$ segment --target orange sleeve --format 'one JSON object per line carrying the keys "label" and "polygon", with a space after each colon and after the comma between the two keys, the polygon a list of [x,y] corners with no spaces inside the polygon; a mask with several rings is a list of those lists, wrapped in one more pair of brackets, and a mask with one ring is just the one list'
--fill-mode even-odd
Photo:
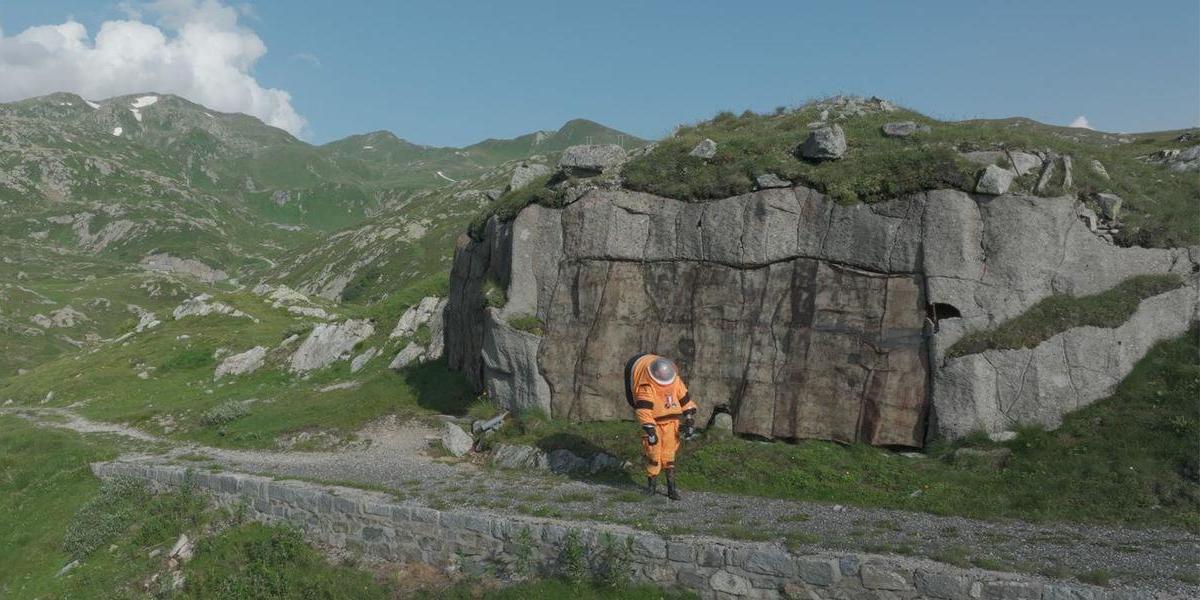
{"label": "orange sleeve", "polygon": [[680,399],[680,407],[683,413],[683,414],[694,413],[697,409],[696,401],[691,397],[687,387],[680,378],[676,381],[677,386],[675,392]]}
{"label": "orange sleeve", "polygon": [[654,424],[654,395],[652,387],[648,384],[642,384],[637,387],[634,394],[635,406],[635,414],[637,419],[640,424]]}

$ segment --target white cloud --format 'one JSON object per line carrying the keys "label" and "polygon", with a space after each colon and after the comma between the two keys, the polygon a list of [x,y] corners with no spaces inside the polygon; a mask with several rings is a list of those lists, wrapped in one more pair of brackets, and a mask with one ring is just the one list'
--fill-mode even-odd
{"label": "white cloud", "polygon": [[[91,99],[143,92],[174,93],[223,112],[244,112],[299,136],[307,122],[293,107],[288,91],[262,87],[252,74],[253,65],[266,53],[266,46],[254,31],[238,23],[246,11],[226,5],[219,0],[159,0],[148,3],[120,5],[129,19],[104,21],[93,38],[84,26],[70,18],[62,24],[31,27],[11,37],[0,33],[0,101],[11,101],[58,91],[69,91]],[[143,20],[146,15],[158,18],[154,25]]]}
{"label": "white cloud", "polygon": [[1085,115],[1080,115],[1073,120],[1068,126],[1074,128],[1093,129],[1090,124],[1088,120]]}

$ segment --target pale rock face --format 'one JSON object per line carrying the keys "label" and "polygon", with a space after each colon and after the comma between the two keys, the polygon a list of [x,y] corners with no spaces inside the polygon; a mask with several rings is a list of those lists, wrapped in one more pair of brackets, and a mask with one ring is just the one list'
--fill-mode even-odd
{"label": "pale rock face", "polygon": [[393,339],[404,337],[412,337],[421,326],[429,324],[433,318],[444,310],[446,300],[436,297],[425,297],[415,305],[409,308],[403,313],[388,338]]}
{"label": "pale rock face", "polygon": [[150,271],[185,274],[194,277],[202,282],[211,284],[229,279],[224,271],[213,268],[197,260],[175,257],[165,253],[147,255],[140,263],[143,268]]}
{"label": "pale rock face", "polygon": [[393,361],[389,364],[389,368],[395,370],[400,370],[416,361],[422,360],[425,355],[425,350],[415,343],[410,342],[394,357]]}
{"label": "pale rock face", "polygon": [[[946,349],[967,332],[988,328],[1016,316],[1050,294],[1092,295],[1141,273],[1189,273],[1200,257],[1183,249],[1118,248],[1101,239],[1080,220],[1078,201],[1066,197],[975,196],[956,190],[936,190],[869,205],[844,206],[799,185],[702,203],[689,203],[623,190],[592,190],[562,210],[530,205],[511,223],[489,222],[480,240],[459,239],[446,314],[446,359],[505,409],[541,408],[555,418],[579,420],[632,419],[624,398],[621,368],[634,352],[654,352],[674,358],[699,401],[699,422],[706,422],[714,406],[727,404],[736,432],[767,437],[826,439],[921,447],[931,400],[946,390],[930,390],[930,382],[957,390],[951,398],[987,384],[990,371],[970,361],[939,378]],[[1059,387],[1042,385],[1032,413],[1041,419],[1070,405]],[[489,278],[507,287],[508,303],[501,309],[484,307],[481,288]],[[513,329],[507,319],[528,314],[546,323],[544,338]],[[946,422],[989,422],[987,402],[974,403],[985,417],[955,418]],[[943,435],[957,435],[949,425]]]}
{"label": "pale rock face", "polygon": [[257,322],[255,318],[223,302],[209,302],[213,297],[208,294],[201,294],[183,302],[173,310],[172,317],[177,320],[187,317],[198,316],[205,316],[213,314],[225,315],[242,318],[249,318]]}
{"label": "pale rock face", "polygon": [[263,365],[268,348],[261,346],[257,346],[244,352],[227,357],[222,362],[215,370],[214,379],[219,379],[227,375],[241,375],[254,372]]}
{"label": "pale rock face", "polygon": [[1200,286],[1195,278],[1187,286],[1144,300],[1130,320],[1115,329],[1080,327],[1057,334],[1034,348],[1011,350],[991,350],[948,360],[935,374],[933,402],[936,431],[940,437],[957,438],[979,431],[998,436],[1020,425],[1041,425],[1052,429],[1061,424],[1062,416],[1109,395],[1143,355],[1156,343],[1183,335],[1200,316]]}
{"label": "pale rock face", "polygon": [[290,358],[290,369],[294,372],[305,372],[325,367],[337,361],[349,358],[350,353],[358,343],[370,337],[374,332],[374,327],[368,320],[355,320],[351,319],[339,324],[318,324]]}
{"label": "pale rock face", "polygon": [[83,313],[76,310],[70,306],[66,306],[52,312],[49,316],[37,314],[30,318],[37,325],[45,329],[56,328],[72,328],[79,324],[89,320]]}
{"label": "pale rock face", "polygon": [[366,364],[378,354],[378,348],[372,347],[352,359],[351,364],[351,373],[356,373],[362,369]]}
{"label": "pale rock face", "polygon": [[278,308],[284,305],[307,304],[311,303],[310,299],[302,293],[292,289],[285,285],[281,285],[269,290],[266,298],[272,302],[273,307]]}
{"label": "pale rock face", "polygon": [[767,173],[756,177],[756,184],[759,189],[784,188],[792,186],[792,182],[781,178],[772,173]]}
{"label": "pale rock face", "polygon": [[546,165],[535,163],[525,163],[517,166],[511,177],[508,190],[513,191],[518,190],[526,186],[534,180],[540,177],[551,174],[552,170]]}

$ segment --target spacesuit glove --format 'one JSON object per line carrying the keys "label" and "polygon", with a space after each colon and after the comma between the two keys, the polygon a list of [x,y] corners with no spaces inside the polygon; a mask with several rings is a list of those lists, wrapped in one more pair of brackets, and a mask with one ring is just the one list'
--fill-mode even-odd
{"label": "spacesuit glove", "polygon": [[685,417],[682,428],[682,434],[685,439],[689,439],[693,437],[695,433],[694,417],[690,414]]}
{"label": "spacesuit glove", "polygon": [[656,429],[654,425],[650,424],[643,424],[642,427],[647,436],[647,441],[649,445],[656,445],[658,441],[656,433]]}

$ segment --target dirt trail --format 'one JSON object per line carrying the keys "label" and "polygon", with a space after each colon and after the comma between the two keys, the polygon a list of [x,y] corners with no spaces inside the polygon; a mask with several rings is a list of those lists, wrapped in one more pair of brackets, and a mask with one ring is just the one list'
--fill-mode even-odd
{"label": "dirt trail", "polygon": [[838,549],[907,554],[1001,570],[1051,572],[1064,576],[1102,571],[1119,581],[1187,594],[1198,590],[1173,578],[1178,572],[1200,567],[1200,536],[1179,530],[1122,528],[1074,524],[979,520],[883,509],[875,509],[685,490],[682,502],[642,496],[634,485],[601,483],[533,472],[495,471],[467,462],[453,463],[436,460],[426,451],[436,431],[418,422],[386,418],[369,425],[358,434],[362,442],[338,451],[252,451],[223,449],[165,439],[125,426],[91,421],[65,409],[0,409],[0,413],[18,414],[43,426],[64,428],[84,433],[111,433],[166,446],[166,452],[122,456],[121,461],[186,464],[259,474],[286,476],[391,490],[399,497],[436,508],[463,507],[582,520],[618,522],[663,533],[690,533],[729,537],[782,540],[796,550]]}

